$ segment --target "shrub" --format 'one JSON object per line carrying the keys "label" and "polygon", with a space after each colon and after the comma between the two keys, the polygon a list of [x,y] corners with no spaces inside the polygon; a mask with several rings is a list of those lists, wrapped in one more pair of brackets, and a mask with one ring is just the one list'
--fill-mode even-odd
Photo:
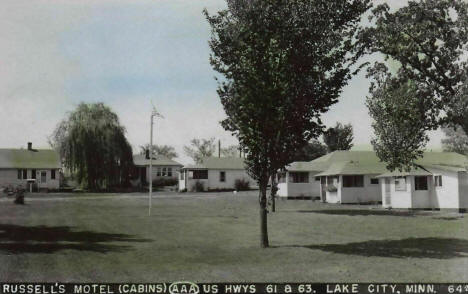
{"label": "shrub", "polygon": [[329,184],[327,187],[327,191],[330,192],[337,192],[337,187],[333,184]]}
{"label": "shrub", "polygon": [[234,185],[235,190],[238,191],[246,191],[250,189],[250,185],[248,180],[242,179],[236,179]]}
{"label": "shrub", "polygon": [[193,186],[192,189],[193,191],[197,192],[201,192],[205,190],[204,187],[204,183],[200,181],[196,181]]}
{"label": "shrub", "polygon": [[153,181],[153,187],[159,187],[170,186],[174,186],[178,184],[178,180],[175,178],[167,178],[169,179],[163,178],[158,178],[154,180]]}

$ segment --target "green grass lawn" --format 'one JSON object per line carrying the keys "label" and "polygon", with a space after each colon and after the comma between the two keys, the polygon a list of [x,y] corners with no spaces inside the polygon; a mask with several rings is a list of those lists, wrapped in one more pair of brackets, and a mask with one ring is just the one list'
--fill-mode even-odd
{"label": "green grass lawn", "polygon": [[187,280],[199,282],[244,281],[265,281],[370,282],[443,282],[468,280],[468,219],[461,215],[442,212],[424,212],[386,211],[372,206],[332,205],[309,201],[278,200],[278,212],[269,214],[269,235],[272,248],[259,249],[258,201],[254,191],[251,195],[226,193],[184,194],[158,194],[153,200],[153,215],[148,218],[147,199],[141,194],[117,195],[82,195],[65,199],[56,196],[45,199],[39,197],[29,198],[25,206],[14,205],[11,200],[0,200],[0,281],[120,282],[124,281],[145,282]]}

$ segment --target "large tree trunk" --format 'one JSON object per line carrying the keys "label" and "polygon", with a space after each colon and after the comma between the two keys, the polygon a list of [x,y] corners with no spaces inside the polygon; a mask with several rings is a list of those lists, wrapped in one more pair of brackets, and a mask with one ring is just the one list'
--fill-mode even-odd
{"label": "large tree trunk", "polygon": [[271,176],[271,191],[270,195],[271,207],[271,211],[274,212],[276,211],[276,202],[275,202],[277,190],[278,190],[277,185],[276,178],[276,174],[274,171]]}
{"label": "large tree trunk", "polygon": [[260,182],[259,197],[260,211],[259,209],[260,215],[260,227],[261,231],[260,240],[260,245],[263,249],[269,247],[268,233],[267,224],[267,195],[266,197],[267,189],[267,182],[269,182],[264,180]]}

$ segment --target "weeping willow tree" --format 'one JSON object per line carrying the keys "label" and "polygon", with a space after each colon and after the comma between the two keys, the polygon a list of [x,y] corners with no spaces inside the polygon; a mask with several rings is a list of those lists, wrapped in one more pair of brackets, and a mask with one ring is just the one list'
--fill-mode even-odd
{"label": "weeping willow tree", "polygon": [[121,126],[117,115],[108,107],[102,103],[90,104],[80,103],[75,111],[68,113],[67,117],[60,122],[49,139],[52,146],[59,151],[64,165],[73,175],[82,186],[92,190],[97,190],[123,184],[128,184],[130,169],[133,164],[132,153],[132,149],[125,136],[125,128]]}

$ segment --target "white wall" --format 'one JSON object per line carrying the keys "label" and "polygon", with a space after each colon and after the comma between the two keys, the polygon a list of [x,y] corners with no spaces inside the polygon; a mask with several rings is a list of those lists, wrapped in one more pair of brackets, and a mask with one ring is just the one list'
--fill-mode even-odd
{"label": "white wall", "polygon": [[[234,184],[237,179],[243,179],[248,181],[251,188],[257,185],[255,181],[249,176],[245,170],[217,170],[210,169],[208,172],[208,185],[209,189],[234,189]],[[220,172],[225,171],[225,181],[223,182],[220,181]]]}
{"label": "white wall", "polygon": [[[187,189],[186,184],[186,177],[187,175],[186,170],[180,169],[178,175],[178,179],[179,183],[178,187],[179,191],[186,189]],[[181,179],[181,175],[183,174],[183,179]]]}
{"label": "white wall", "polygon": [[377,175],[364,175],[364,187],[343,187],[341,184],[341,203],[361,203],[374,202],[381,201],[382,197],[380,186],[379,184],[371,184],[369,180]]}
{"label": "white wall", "polygon": [[[57,168],[55,174],[55,179],[51,179],[51,169],[36,169],[36,182],[38,186],[42,188],[55,189],[59,189],[60,185],[60,173]],[[11,185],[14,187],[21,185],[25,188],[27,188],[27,179],[18,179],[18,169],[0,169],[0,187],[5,186]],[[40,174],[41,170],[46,172],[46,183],[40,183]],[[32,170],[28,168],[27,173],[27,178],[30,179],[32,178],[31,174]]]}
{"label": "white wall", "polygon": [[[395,208],[412,208],[412,188],[411,181],[409,176],[407,176],[406,179],[406,191],[395,191],[395,178],[393,177],[389,177],[390,179],[390,184],[391,202],[389,206]],[[383,178],[381,178],[382,182]]]}
{"label": "white wall", "polygon": [[457,172],[446,171],[437,169],[430,169],[431,173],[435,176],[442,175],[442,187],[434,187],[434,180],[432,177],[431,184],[431,207],[438,208],[459,208],[459,178]]}
{"label": "white wall", "polygon": [[319,172],[308,172],[308,183],[295,183],[289,182],[289,172],[287,172],[286,177],[287,182],[278,184],[278,196],[283,197],[303,197],[301,196],[310,197],[320,197],[320,180],[316,181],[314,176]]}
{"label": "white wall", "polygon": [[[256,188],[257,186],[256,182],[249,176],[245,170],[218,170],[210,169],[208,172],[208,179],[192,179],[188,177],[189,173],[186,172],[184,181],[179,178],[179,190],[186,189],[189,191],[193,191],[193,187],[197,181],[202,182],[204,185],[205,190],[216,189],[234,189],[234,184],[237,179],[244,179],[249,181],[250,188]],[[220,181],[220,172],[225,171],[225,181],[223,182]]]}
{"label": "white wall", "polygon": [[466,172],[458,172],[459,188],[459,208],[468,208],[468,173]]}

